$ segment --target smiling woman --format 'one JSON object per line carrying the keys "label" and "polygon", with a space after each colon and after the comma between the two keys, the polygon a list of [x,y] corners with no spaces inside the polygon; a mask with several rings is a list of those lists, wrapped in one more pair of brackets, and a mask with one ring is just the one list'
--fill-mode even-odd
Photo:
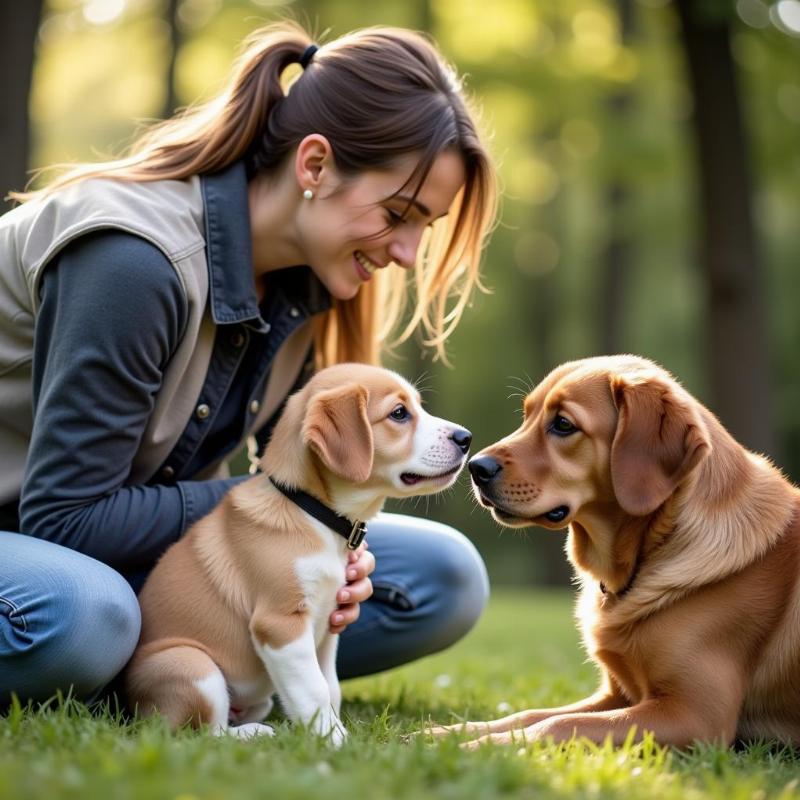
{"label": "smiling woman", "polygon": [[[73,167],[39,192],[16,195],[24,203],[0,219],[0,530],[4,528],[0,574],[0,706],[14,693],[39,699],[73,685],[81,696],[94,695],[122,667],[137,641],[139,621],[137,601],[116,570],[137,590],[159,556],[243,478],[227,475],[226,460],[248,441],[253,456],[262,452],[287,396],[306,382],[313,367],[349,361],[374,362],[414,297],[401,339],[420,327],[439,354],[478,282],[480,248],[495,213],[495,176],[454,72],[426,39],[407,30],[380,28],[359,31],[320,47],[297,25],[285,24],[257,30],[248,40],[227,86],[217,98],[153,127],[118,161]],[[329,624],[335,633],[346,630],[338,660],[342,677],[377,671],[447,646],[473,625],[488,595],[485,569],[473,546],[460,534],[435,523],[387,514],[370,527],[370,550],[355,550]],[[451,479],[450,464],[427,463],[407,472],[402,484]],[[283,80],[287,66],[303,68],[289,87]]]}
{"label": "smiling woman", "polygon": [[[126,159],[72,168],[39,193],[11,193],[18,199],[30,199],[89,178],[106,177],[127,181],[184,180],[198,174],[215,173],[239,161],[246,166],[251,202],[258,197],[273,210],[270,217],[251,216],[251,233],[257,257],[259,244],[269,238],[270,263],[285,267],[303,263],[321,269],[304,252],[323,244],[326,229],[301,227],[307,219],[298,200],[326,200],[325,208],[365,215],[386,202],[384,227],[404,228],[415,223],[414,212],[431,224],[430,234],[400,246],[400,252],[382,261],[370,261],[365,251],[358,254],[375,268],[394,262],[413,269],[415,306],[395,342],[405,341],[420,325],[439,357],[479,281],[479,253],[496,214],[495,170],[483,145],[457,75],[425,37],[402,29],[378,27],[354,32],[318,48],[296,23],[281,23],[258,30],[249,37],[226,88],[218,97],[151,128],[137,142]],[[378,362],[382,345],[390,339],[405,311],[409,292],[405,276],[391,270],[350,298],[334,297],[330,311],[315,320],[315,346],[318,367],[347,360]],[[305,52],[304,72],[285,88],[285,68],[298,63]],[[419,197],[423,190],[438,194],[436,209]],[[306,155],[310,160],[302,167],[297,163],[294,183],[285,173]],[[282,258],[281,238],[290,238]],[[310,185],[319,178],[321,195]]]}
{"label": "smiling woman", "polygon": [[[423,233],[435,220],[446,216],[466,178],[463,158],[457,151],[447,150],[438,155],[412,197],[402,195],[403,187],[409,183],[419,158],[417,154],[399,159],[397,164],[380,171],[372,170],[347,179],[337,167],[330,141],[321,135],[312,134],[301,139],[293,159],[275,176],[267,174],[252,181],[250,188],[250,214],[254,245],[254,265],[257,276],[292,263],[308,263],[336,301],[352,301],[364,284],[373,279],[377,271],[395,265],[408,270],[414,267]],[[296,186],[303,186],[303,202],[291,202],[297,194]],[[284,197],[284,203],[275,203],[276,194]]]}

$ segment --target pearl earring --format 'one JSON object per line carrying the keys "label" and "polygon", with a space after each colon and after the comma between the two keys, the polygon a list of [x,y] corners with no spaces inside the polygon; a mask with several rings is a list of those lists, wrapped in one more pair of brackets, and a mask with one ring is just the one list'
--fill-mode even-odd
{"label": "pearl earring", "polygon": [[313,199],[314,195],[313,190],[306,188],[303,193],[303,198],[307,200],[309,200]]}

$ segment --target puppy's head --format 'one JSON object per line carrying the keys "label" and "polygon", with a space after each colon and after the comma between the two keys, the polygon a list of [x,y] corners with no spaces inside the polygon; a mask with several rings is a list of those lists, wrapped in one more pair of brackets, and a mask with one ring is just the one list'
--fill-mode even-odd
{"label": "puppy's head", "polygon": [[307,487],[309,469],[321,476],[327,489],[337,496],[352,489],[366,502],[369,498],[404,497],[437,492],[453,484],[465,462],[471,441],[471,432],[454,423],[431,416],[422,407],[419,394],[411,384],[392,371],[361,364],[343,364],[320,370],[301,392],[291,397],[264,458],[271,472],[293,470],[287,479],[295,485]]}
{"label": "puppy's head", "polygon": [[596,505],[614,503],[626,514],[645,517],[661,506],[710,451],[710,442],[699,404],[665,371],[650,361],[631,356],[612,356],[567,363],[551,372],[524,400],[524,421],[518,430],[477,454],[469,463],[475,494],[499,522],[515,528],[533,524],[555,529],[562,528]]}

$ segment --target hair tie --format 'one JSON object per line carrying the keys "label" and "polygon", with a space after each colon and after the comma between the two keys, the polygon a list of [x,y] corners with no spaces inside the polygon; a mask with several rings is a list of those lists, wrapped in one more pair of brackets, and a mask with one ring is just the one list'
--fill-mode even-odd
{"label": "hair tie", "polygon": [[310,44],[304,51],[300,57],[299,62],[302,69],[305,70],[313,58],[315,54],[319,48],[316,44]]}

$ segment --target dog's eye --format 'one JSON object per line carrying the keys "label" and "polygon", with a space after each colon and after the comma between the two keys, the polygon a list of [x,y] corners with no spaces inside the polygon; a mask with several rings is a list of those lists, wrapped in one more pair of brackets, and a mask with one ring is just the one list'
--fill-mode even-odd
{"label": "dog's eye", "polygon": [[551,430],[558,435],[565,436],[572,434],[578,430],[576,426],[569,420],[563,416],[557,415],[554,420],[551,426]]}
{"label": "dog's eye", "polygon": [[399,403],[392,411],[389,416],[389,418],[396,421],[401,422],[405,421],[411,418],[411,415],[407,408],[403,405]]}

